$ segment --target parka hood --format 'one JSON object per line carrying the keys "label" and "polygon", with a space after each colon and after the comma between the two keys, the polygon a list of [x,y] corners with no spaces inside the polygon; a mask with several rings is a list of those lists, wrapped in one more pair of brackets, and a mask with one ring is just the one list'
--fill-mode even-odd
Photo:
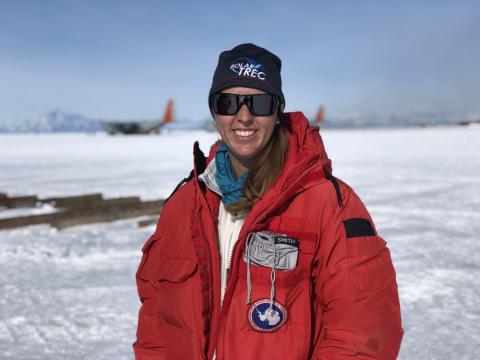
{"label": "parka hood", "polygon": [[[287,154],[286,164],[308,165],[312,162],[319,162],[324,172],[323,178],[332,175],[332,170],[331,161],[328,157],[321,137],[317,126],[310,126],[309,122],[302,112],[291,112],[282,114],[281,120],[286,126],[288,130],[289,142],[289,150]],[[222,141],[220,140],[211,146],[208,157],[205,160],[204,167],[214,158],[216,152]],[[199,148],[197,141],[194,146],[194,155],[202,157],[204,155]],[[201,159],[196,159],[195,165],[202,163]],[[198,174],[202,173],[204,169],[199,169]]]}
{"label": "parka hood", "polygon": [[285,122],[289,130],[289,149],[286,161],[286,166],[291,166],[298,167],[300,164],[306,167],[303,170],[312,165],[320,166],[323,171],[323,177],[329,177],[332,173],[331,161],[328,157],[320,134],[318,126],[310,126],[309,122],[302,112],[284,113],[281,121]]}
{"label": "parka hood", "polygon": [[[332,170],[331,161],[328,157],[326,152],[317,126],[310,126],[308,120],[301,112],[283,113],[280,121],[288,128],[289,146],[284,167],[280,175],[271,187],[266,192],[261,201],[255,204],[252,211],[265,214],[282,205],[289,201],[292,197],[314,185],[332,178]],[[211,147],[208,158],[205,157],[196,141],[194,145],[195,177],[198,177],[205,169],[208,164],[214,157],[216,152],[222,141],[218,141]],[[200,181],[201,187],[204,183]]]}

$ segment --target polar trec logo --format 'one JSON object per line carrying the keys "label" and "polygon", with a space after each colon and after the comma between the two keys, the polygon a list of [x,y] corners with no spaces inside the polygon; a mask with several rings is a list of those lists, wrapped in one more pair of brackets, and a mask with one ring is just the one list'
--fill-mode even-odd
{"label": "polar trec logo", "polygon": [[266,80],[266,74],[263,70],[261,64],[256,63],[254,59],[246,57],[241,57],[243,58],[238,58],[233,61],[230,67],[230,70],[239,76],[244,76],[254,78],[261,80]]}

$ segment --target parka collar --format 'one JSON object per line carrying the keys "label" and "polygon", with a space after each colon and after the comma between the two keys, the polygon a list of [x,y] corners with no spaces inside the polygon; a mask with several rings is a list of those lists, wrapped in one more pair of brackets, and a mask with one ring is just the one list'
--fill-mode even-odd
{"label": "parka collar", "polygon": [[[285,123],[288,129],[289,143],[289,148],[284,170],[275,184],[274,187],[284,188],[293,182],[310,168],[315,167],[319,172],[319,177],[324,178],[331,176],[332,172],[331,160],[329,159],[325,150],[324,145],[317,126],[310,126],[308,120],[302,112],[294,112],[290,113],[283,113],[281,121]],[[203,173],[206,167],[215,156],[218,147],[222,144],[221,139],[211,146],[208,157],[206,157],[200,148],[197,140],[194,144],[194,163],[195,177]]]}

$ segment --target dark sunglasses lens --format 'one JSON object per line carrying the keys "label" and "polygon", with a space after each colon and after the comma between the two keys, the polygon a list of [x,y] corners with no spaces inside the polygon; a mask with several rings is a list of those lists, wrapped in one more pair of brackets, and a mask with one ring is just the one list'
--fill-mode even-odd
{"label": "dark sunglasses lens", "polygon": [[271,115],[275,113],[276,103],[276,99],[273,95],[267,94],[252,95],[251,110],[252,114],[259,116],[267,116]]}
{"label": "dark sunglasses lens", "polygon": [[219,94],[215,94],[213,98],[213,108],[214,112],[220,115],[234,115],[237,111],[238,106],[237,101],[237,97],[234,95],[221,93]]}
{"label": "dark sunglasses lens", "polygon": [[268,94],[242,95],[223,93],[220,93],[213,95],[212,104],[213,110],[216,114],[223,115],[234,115],[238,112],[240,105],[247,104],[251,113],[256,116],[268,116],[274,114],[277,106],[277,99],[274,95]]}

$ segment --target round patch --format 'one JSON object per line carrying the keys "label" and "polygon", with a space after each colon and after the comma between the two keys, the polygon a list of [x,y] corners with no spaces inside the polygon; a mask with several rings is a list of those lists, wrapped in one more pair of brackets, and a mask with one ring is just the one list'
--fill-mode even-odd
{"label": "round patch", "polygon": [[261,299],[252,304],[249,310],[248,315],[248,319],[251,325],[255,330],[263,332],[273,332],[280,328],[287,320],[287,312],[285,308],[279,303],[275,301],[271,309],[270,308],[270,299]]}

